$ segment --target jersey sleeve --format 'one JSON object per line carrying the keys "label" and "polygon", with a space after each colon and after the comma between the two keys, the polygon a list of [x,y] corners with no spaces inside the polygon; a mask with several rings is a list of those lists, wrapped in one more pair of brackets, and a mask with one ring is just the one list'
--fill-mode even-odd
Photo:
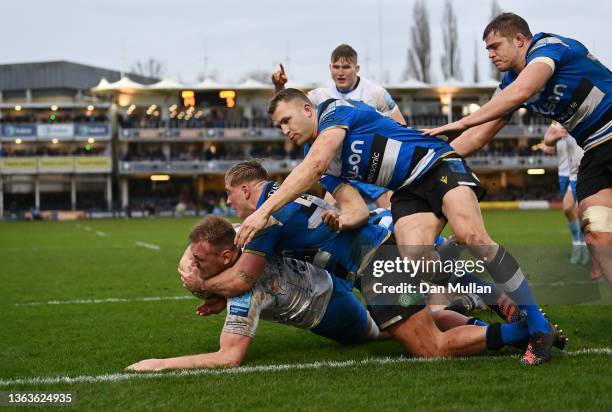
{"label": "jersey sleeve", "polygon": [[537,62],[542,62],[548,65],[551,69],[554,72],[558,64],[562,62],[566,54],[569,49],[567,45],[555,37],[548,37],[538,41],[532,48],[526,58],[528,65]]}
{"label": "jersey sleeve", "polygon": [[263,290],[258,282],[253,289],[239,296],[228,299],[227,306],[227,312],[224,325],[222,331],[227,333],[231,333],[246,336],[253,338],[255,336],[261,312],[266,303],[263,297]]}
{"label": "jersey sleeve", "polygon": [[338,188],[344,184],[348,184],[348,181],[335,176],[329,175],[323,175],[319,181],[320,184],[325,190],[333,195]]}
{"label": "jersey sleeve", "polygon": [[317,88],[308,92],[307,95],[308,98],[316,108],[318,106],[325,100],[326,93],[325,93],[323,88]]}
{"label": "jersey sleeve", "polygon": [[282,223],[277,220],[274,216],[271,216],[269,220],[269,226],[258,232],[252,240],[244,246],[244,252],[253,253],[258,255],[267,257],[269,260],[274,254],[274,250],[280,239],[282,227]]}
{"label": "jersey sleeve", "polygon": [[376,103],[376,109],[382,113],[388,116],[391,112],[396,106],[395,102],[388,91],[381,87],[376,93],[375,101]]}
{"label": "jersey sleeve", "polygon": [[332,101],[327,101],[319,106],[318,131],[320,133],[333,128],[341,128],[349,131],[353,117],[352,104],[342,100],[334,100]]}

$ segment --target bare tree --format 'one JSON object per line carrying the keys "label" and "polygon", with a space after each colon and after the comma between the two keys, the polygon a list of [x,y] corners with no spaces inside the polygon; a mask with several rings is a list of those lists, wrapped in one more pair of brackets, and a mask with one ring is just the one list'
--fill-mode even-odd
{"label": "bare tree", "polygon": [[411,46],[408,52],[407,71],[406,69],[404,79],[413,78],[422,82],[431,83],[431,78],[430,66],[431,58],[431,40],[428,15],[424,0],[416,0],[413,12],[413,24],[411,28]]}
{"label": "bare tree", "polygon": [[446,0],[445,6],[442,19],[443,43],[444,47],[444,53],[441,58],[442,73],[445,79],[452,78],[458,80],[462,80],[462,74],[460,66],[460,53],[458,40],[457,19],[450,0]]}
{"label": "bare tree", "polygon": [[161,79],[165,73],[166,69],[164,64],[160,61],[156,59],[151,57],[145,61],[138,61],[132,66],[131,71],[136,74],[143,76],[157,79]]}
{"label": "bare tree", "polygon": [[[490,21],[492,20],[496,17],[503,12],[498,2],[498,0],[492,0],[491,7],[491,14]],[[502,77],[502,74],[491,62],[490,67],[490,75],[492,79],[497,79],[495,80],[501,81]]]}
{"label": "bare tree", "polygon": [[478,47],[479,47],[477,39],[475,37],[474,46],[474,55],[473,76],[473,80],[474,84],[479,83],[480,79],[479,66],[478,62],[479,60],[478,51]]}

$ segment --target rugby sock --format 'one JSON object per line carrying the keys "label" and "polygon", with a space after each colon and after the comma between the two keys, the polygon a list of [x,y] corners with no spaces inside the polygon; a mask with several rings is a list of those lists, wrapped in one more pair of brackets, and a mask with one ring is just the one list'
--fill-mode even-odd
{"label": "rugby sock", "polygon": [[516,260],[504,247],[500,245],[497,253],[490,263],[485,264],[487,269],[495,281],[508,296],[517,304],[519,308],[525,311],[530,334],[537,332],[543,332],[545,333],[549,331],[548,322],[536,305],[534,297],[521,269]]}
{"label": "rugby sock", "polygon": [[503,324],[501,326],[501,338],[503,343],[506,344],[523,341],[529,339],[529,333],[528,329],[523,327],[517,322],[513,323]]}
{"label": "rugby sock", "polygon": [[485,287],[490,287],[492,293],[484,294],[477,294],[482,298],[486,304],[491,305],[496,303],[503,292],[498,289],[496,285],[481,278],[469,272],[461,277],[453,276],[450,280],[460,284],[460,285],[468,287],[471,284],[478,286]]}
{"label": "rugby sock", "polygon": [[471,318],[468,318],[466,323],[467,325],[484,326],[489,326],[489,323],[483,321],[474,317],[469,317]]}
{"label": "rugby sock", "polygon": [[568,227],[571,234],[572,240],[576,245],[576,242],[579,242],[583,240],[582,232],[581,231],[580,224],[578,219],[576,219],[576,220],[572,222],[568,222]]}
{"label": "rugby sock", "polygon": [[505,324],[493,323],[488,326],[486,332],[486,347],[490,350],[496,350],[500,349],[505,345],[517,342],[525,341],[529,338],[529,334],[528,330],[522,327],[517,323]]}

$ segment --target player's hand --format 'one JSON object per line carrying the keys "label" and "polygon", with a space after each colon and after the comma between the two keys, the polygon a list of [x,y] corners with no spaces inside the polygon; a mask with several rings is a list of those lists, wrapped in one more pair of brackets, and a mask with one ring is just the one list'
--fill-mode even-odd
{"label": "player's hand", "polygon": [[201,316],[206,316],[220,313],[225,309],[227,302],[225,298],[220,296],[214,296],[209,298],[202,304],[198,306],[195,313]]}
{"label": "player's hand", "polygon": [[556,147],[547,145],[542,141],[538,146],[542,151],[544,153],[550,155],[554,155],[556,151]]}
{"label": "player's hand", "polygon": [[125,368],[125,371],[148,372],[146,371],[160,371],[166,369],[165,363],[165,359],[147,359],[133,364]]}
{"label": "player's hand", "polygon": [[462,120],[458,120],[460,121],[453,122],[437,128],[429,129],[423,129],[423,135],[430,136],[446,136],[448,141],[452,140],[456,137],[463,132],[469,128],[464,124]]}
{"label": "player's hand", "polygon": [[242,248],[246,244],[252,240],[257,233],[265,227],[269,219],[269,215],[261,209],[257,209],[255,212],[245,219],[236,235],[234,242],[238,247]]}
{"label": "player's hand", "polygon": [[285,72],[283,64],[280,64],[280,70],[273,73],[271,77],[272,82],[274,85],[276,90],[278,91],[284,88],[284,87],[288,80],[287,76]]}
{"label": "player's hand", "polygon": [[182,286],[186,289],[195,294],[199,296],[205,292],[204,285],[204,281],[199,275],[199,270],[190,270],[186,271],[179,268],[179,273],[181,278]]}
{"label": "player's hand", "polygon": [[338,231],[342,230],[342,225],[340,215],[337,211],[331,210],[325,210],[321,215],[323,223],[328,226],[334,231]]}

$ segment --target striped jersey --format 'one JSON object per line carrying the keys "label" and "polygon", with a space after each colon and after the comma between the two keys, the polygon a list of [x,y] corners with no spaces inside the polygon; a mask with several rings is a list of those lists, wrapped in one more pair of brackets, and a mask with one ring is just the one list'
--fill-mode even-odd
{"label": "striped jersey", "polygon": [[[380,226],[368,224],[356,229],[346,230],[336,232],[322,222],[322,212],[334,208],[322,199],[309,195],[303,195],[272,214],[266,227],[255,235],[253,239],[245,245],[244,251],[265,256],[269,260],[276,256],[289,257],[312,263],[316,266],[326,270],[332,274],[344,277],[350,273],[357,274],[360,268],[365,266],[370,252],[383,243],[391,235],[388,230]],[[267,183],[257,205],[258,209],[264,201],[278,189],[278,185],[274,182]]]}
{"label": "striped jersey", "polygon": [[[332,128],[341,128],[346,130],[346,135],[325,174],[339,177],[346,180],[352,179],[394,190],[414,182],[426,172],[441,158],[454,152],[450,145],[445,141],[436,137],[424,136],[420,131],[403,126],[383,115],[366,104],[361,102],[329,99],[318,106],[318,134]],[[311,144],[306,144],[305,153],[310,150]]]}
{"label": "striped jersey", "polygon": [[[579,146],[586,151],[612,138],[612,78],[610,70],[592,55],[583,44],[573,39],[554,34],[538,33],[533,37],[526,56],[527,65],[537,62],[547,63],[554,72],[542,90],[524,103],[524,107],[559,122],[576,140]],[[499,89],[504,89],[519,76],[510,70],[505,74]]]}

